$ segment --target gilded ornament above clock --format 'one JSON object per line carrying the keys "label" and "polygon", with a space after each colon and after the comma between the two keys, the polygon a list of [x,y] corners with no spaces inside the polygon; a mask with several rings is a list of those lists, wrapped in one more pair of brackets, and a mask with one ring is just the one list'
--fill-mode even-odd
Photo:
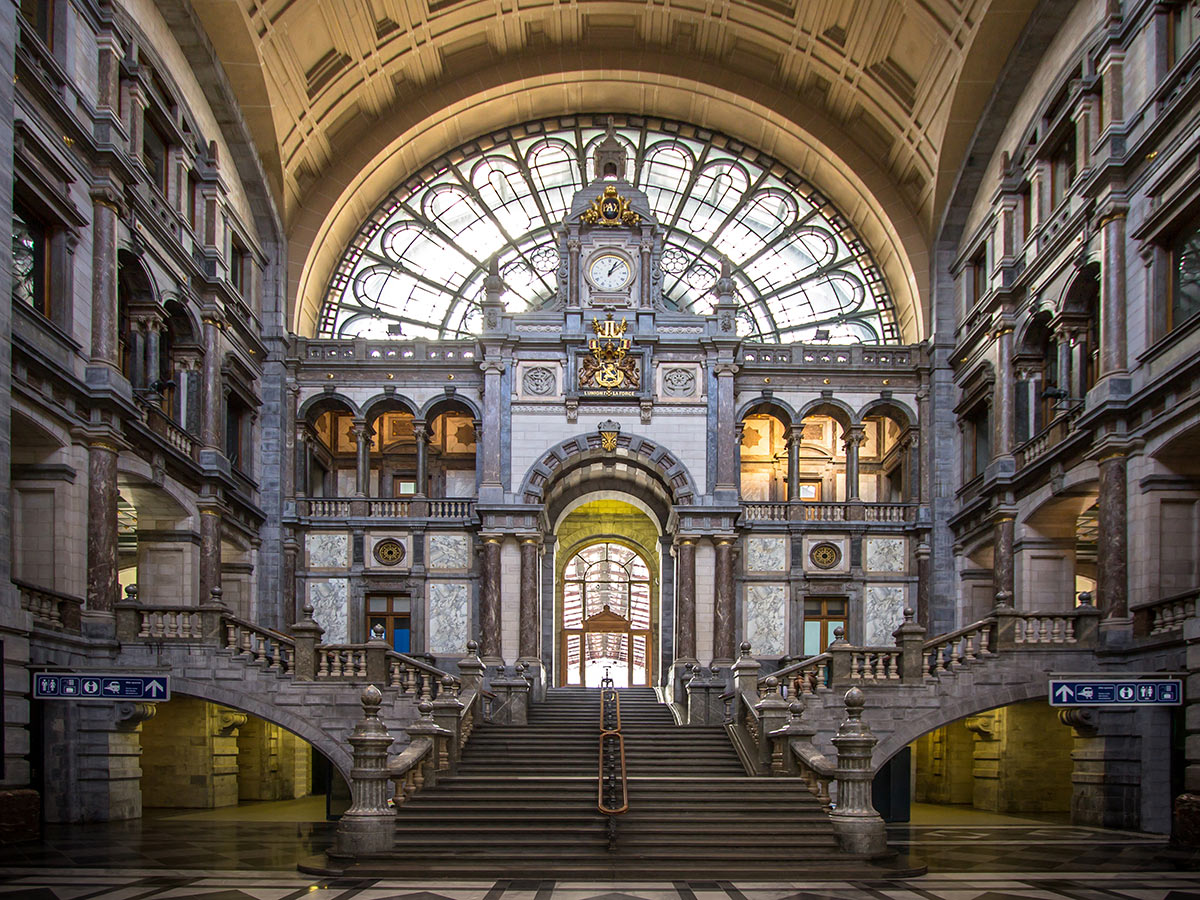
{"label": "gilded ornament above clock", "polygon": [[629,200],[620,195],[615,185],[607,185],[602,192],[580,216],[581,221],[590,225],[617,226],[635,226],[641,223],[641,216],[631,210]]}

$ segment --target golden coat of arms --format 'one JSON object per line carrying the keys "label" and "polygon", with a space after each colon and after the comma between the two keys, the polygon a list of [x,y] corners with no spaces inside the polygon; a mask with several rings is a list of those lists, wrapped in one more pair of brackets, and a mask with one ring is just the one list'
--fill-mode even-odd
{"label": "golden coat of arms", "polygon": [[640,215],[632,211],[628,198],[621,196],[614,185],[607,185],[602,192],[580,216],[581,222],[591,225],[616,226],[635,226],[641,223]]}
{"label": "golden coat of arms", "polygon": [[609,392],[620,389],[637,390],[640,386],[640,374],[637,359],[629,355],[631,340],[624,336],[627,329],[627,322],[624,317],[617,323],[610,312],[604,322],[594,318],[592,324],[595,337],[589,341],[590,356],[584,357],[579,369],[579,388],[597,388]]}

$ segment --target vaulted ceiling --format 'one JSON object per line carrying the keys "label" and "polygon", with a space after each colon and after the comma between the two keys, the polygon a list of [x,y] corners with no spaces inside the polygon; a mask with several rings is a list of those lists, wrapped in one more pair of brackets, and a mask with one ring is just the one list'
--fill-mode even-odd
{"label": "vaulted ceiling", "polygon": [[192,0],[230,79],[268,173],[289,237],[289,294],[295,305],[293,327],[310,334],[330,272],[355,229],[395,184],[450,149],[509,125],[553,115],[613,112],[678,119],[723,132],[767,152],[827,191],[872,246],[899,302],[912,305],[910,339],[926,334],[929,240],[994,81],[1035,5],[1034,0],[441,0]]}

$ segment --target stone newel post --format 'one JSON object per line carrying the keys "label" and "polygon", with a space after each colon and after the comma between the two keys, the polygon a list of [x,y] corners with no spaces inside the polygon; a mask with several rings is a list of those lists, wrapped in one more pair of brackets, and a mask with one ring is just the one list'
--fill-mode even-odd
{"label": "stone newel post", "polygon": [[878,856],[887,853],[886,833],[883,820],[871,803],[871,787],[874,774],[871,768],[872,751],[878,740],[862,720],[865,696],[856,686],[844,695],[847,717],[832,740],[838,751],[836,776],[838,787],[837,804],[830,816],[835,834],[843,850],[857,855]]}
{"label": "stone newel post", "polygon": [[353,768],[350,775],[354,805],[340,818],[337,835],[337,850],[343,854],[375,853],[389,850],[394,846],[395,828],[395,812],[388,805],[388,787],[387,750],[394,741],[378,714],[383,694],[373,685],[368,685],[363,691],[361,699],[364,715],[347,739],[353,748]]}

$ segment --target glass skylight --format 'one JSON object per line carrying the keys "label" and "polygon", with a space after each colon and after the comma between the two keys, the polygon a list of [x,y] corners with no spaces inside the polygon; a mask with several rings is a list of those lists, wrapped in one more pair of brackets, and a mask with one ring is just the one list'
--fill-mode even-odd
{"label": "glass skylight", "polygon": [[[394,190],[357,233],[331,280],[319,324],[318,337],[383,337],[468,338],[480,331],[483,284],[490,258],[497,256],[509,311],[535,310],[556,302],[559,260],[558,233],[574,193],[595,178],[591,153],[605,133],[606,116],[538,121],[482,138],[438,160]],[[669,307],[702,315],[710,313],[721,257],[730,259],[739,302],[738,331],[746,339],[767,342],[827,340],[833,343],[890,343],[898,340],[893,305],[881,273],[846,219],[813,186],[771,159],[727,137],[675,122],[615,117],[617,138],[628,147],[626,171],[646,194],[663,232],[663,299]]]}

